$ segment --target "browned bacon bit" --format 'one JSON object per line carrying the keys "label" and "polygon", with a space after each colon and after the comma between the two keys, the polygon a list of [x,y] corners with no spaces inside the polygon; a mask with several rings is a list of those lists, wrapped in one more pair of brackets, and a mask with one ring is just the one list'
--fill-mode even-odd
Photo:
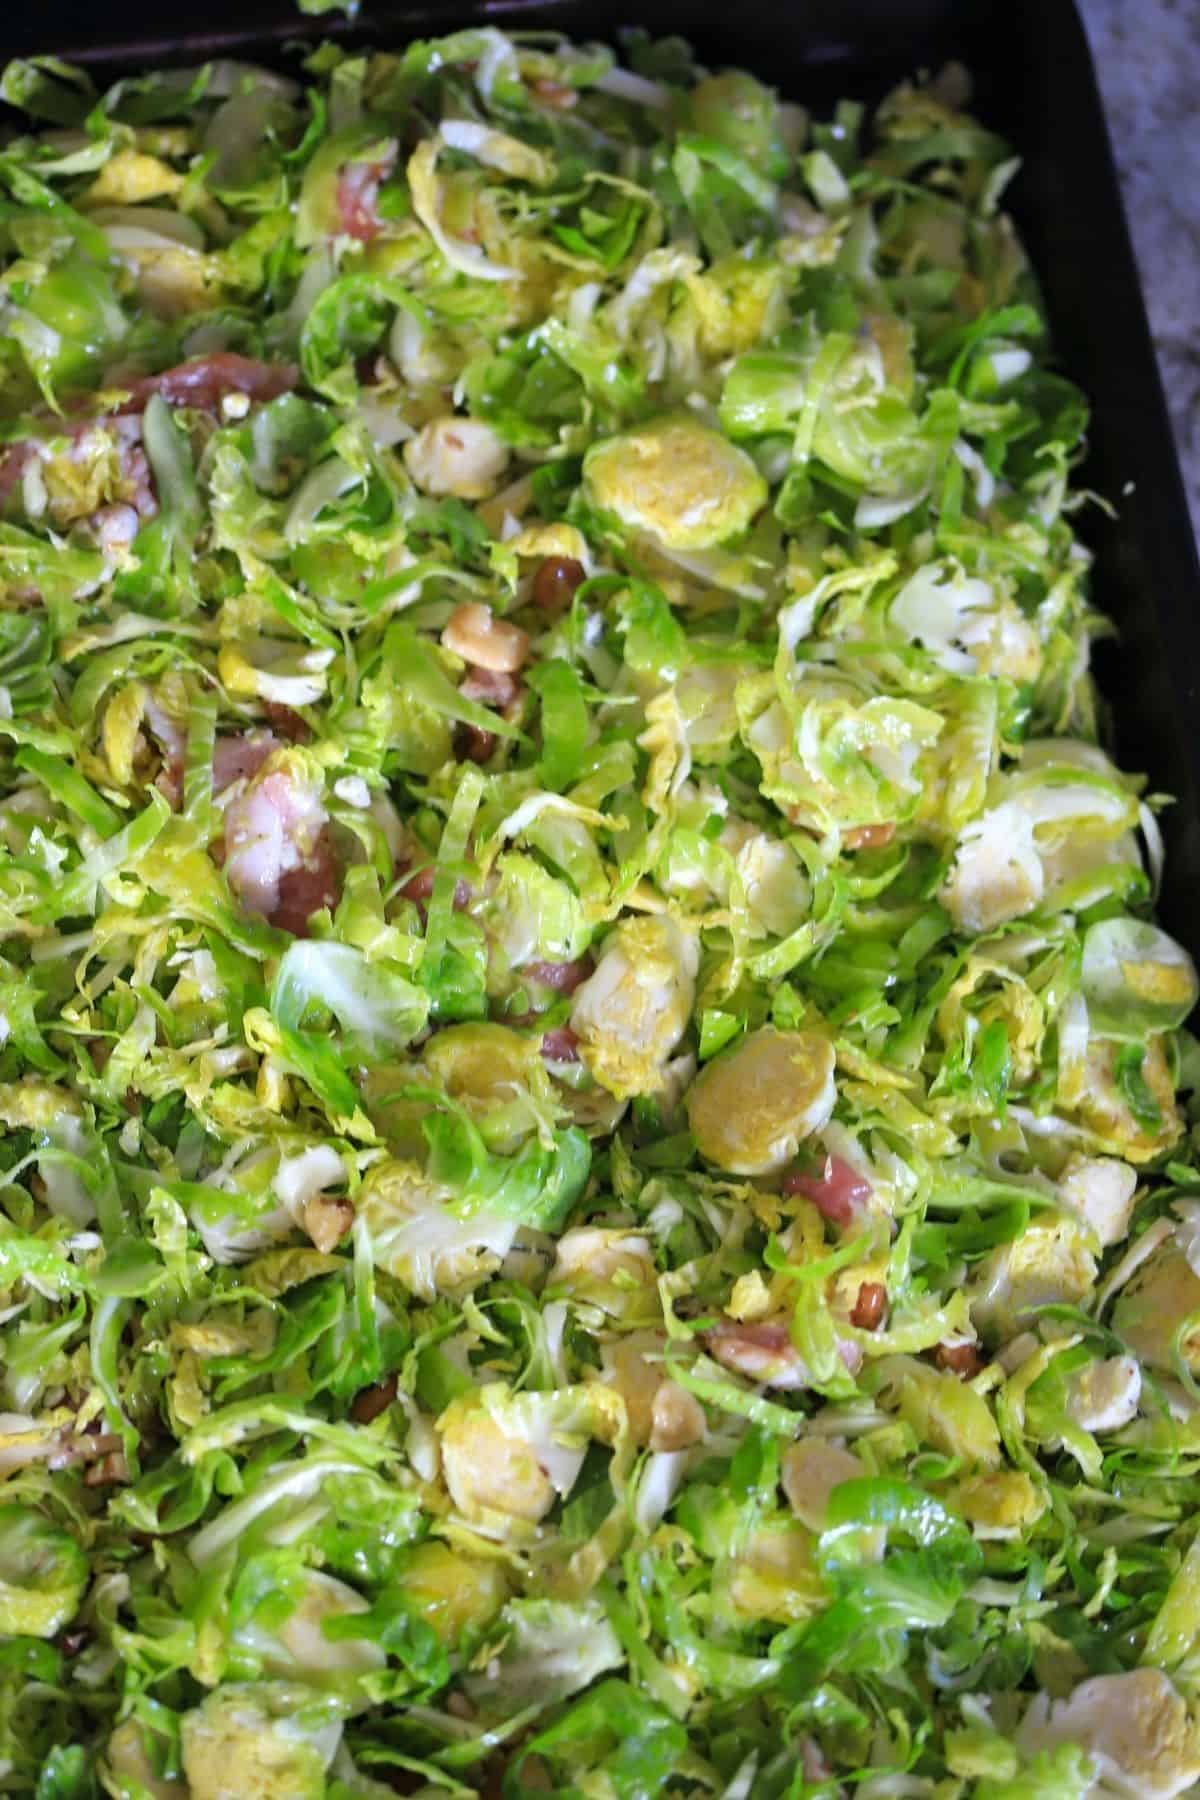
{"label": "browned bacon bit", "polygon": [[90,1640],[90,1631],[81,1628],[63,1632],[57,1640],[57,1646],[64,1656],[71,1658],[79,1654]]}
{"label": "browned bacon bit", "polygon": [[964,1380],[972,1379],[979,1371],[982,1365],[976,1346],[972,1344],[944,1344],[937,1345],[934,1355],[935,1365],[943,1371],[952,1373]]}
{"label": "browned bacon bit", "polygon": [[843,843],[848,850],[874,849],[883,848],[895,838],[896,826],[892,821],[853,828],[844,834]]}
{"label": "browned bacon bit", "polygon": [[498,734],[471,724],[458,724],[454,734],[454,748],[456,756],[461,760],[468,760],[481,765],[487,763],[495,752],[499,742]]}
{"label": "browned bacon bit", "polygon": [[840,1157],[826,1156],[821,1173],[812,1174],[799,1170],[789,1171],[783,1178],[781,1189],[786,1198],[800,1194],[813,1202],[825,1218],[841,1229],[852,1223],[856,1213],[871,1196],[871,1184]]}
{"label": "browned bacon bit", "polygon": [[162,767],[154,779],[154,786],[164,797],[173,811],[178,812],[181,806],[183,795],[184,761],[181,754],[174,754],[165,759]]}
{"label": "browned bacon bit", "polygon": [[324,1254],[330,1253],[352,1227],[355,1215],[352,1202],[343,1195],[317,1193],[307,1203],[304,1210],[304,1228],[316,1248]]}
{"label": "browned bacon bit", "polygon": [[436,865],[430,864],[417,870],[404,881],[399,890],[401,896],[418,904],[424,903],[431,897],[437,873]]}
{"label": "browned bacon bit", "polygon": [[538,98],[557,110],[569,110],[578,104],[578,91],[570,85],[558,83],[548,78],[537,78],[532,84],[533,89]]}
{"label": "browned bacon bit", "polygon": [[[415,872],[399,889],[401,896],[422,905],[431,897],[437,873],[436,866],[431,864]],[[458,878],[455,884],[453,906],[455,910],[464,910],[471,900],[471,888],[465,880]]]}
{"label": "browned bacon bit", "polygon": [[577,559],[565,557],[547,557],[541,563],[533,579],[532,598],[534,605],[547,614],[558,615],[570,605],[576,591],[586,578],[586,569]]}
{"label": "browned bacon bit", "polygon": [[119,1452],[122,1448],[122,1438],[117,1434],[89,1430],[79,1434],[64,1433],[47,1460],[47,1468],[53,1472],[84,1462],[92,1461]]}
{"label": "browned bacon bit", "polygon": [[520,683],[512,674],[485,668],[472,663],[459,687],[459,692],[464,699],[500,710],[514,702],[520,690]]}
{"label": "browned bacon bit", "polygon": [[574,1063],[579,1061],[578,1039],[571,1027],[562,1027],[543,1034],[540,1047],[540,1055],[547,1061],[562,1063]]}
{"label": "browned bacon bit", "polygon": [[219,738],[214,745],[213,764],[213,783],[215,793],[219,794],[238,779],[251,779],[280,745],[271,731],[238,734]]}
{"label": "browned bacon bit", "polygon": [[[141,440],[141,421],[131,410],[117,414],[77,419],[68,425],[58,419],[50,423],[51,435],[68,439],[67,456],[74,461],[85,461],[92,451],[88,440],[96,433],[106,433],[116,446],[120,478],[119,503],[102,506],[87,518],[76,521],[94,530],[105,552],[129,546],[139,527],[139,522],[154,516],[158,510],[150,469]],[[40,451],[37,439],[22,439],[0,453],[0,510],[21,480],[27,466]]]}
{"label": "browned bacon bit", "polygon": [[327,829],[322,829],[310,855],[300,867],[282,872],[279,879],[277,903],[268,915],[270,923],[301,937],[308,936],[308,922],[312,914],[326,907],[335,909],[339,895],[339,873],[331,836]]}
{"label": "browned bacon bit", "polygon": [[160,393],[168,404],[186,406],[215,413],[224,397],[239,393],[257,402],[270,401],[295,388],[299,379],[299,369],[293,364],[267,362],[228,351],[193,358],[172,368],[130,384],[130,401],[119,409],[124,412],[142,410],[153,393]]}
{"label": "browned bacon bit", "polygon": [[591,957],[585,956],[568,962],[537,961],[527,964],[522,970],[522,975],[532,981],[563,994],[571,994],[594,972]]}
{"label": "browned bacon bit", "polygon": [[123,1451],[114,1451],[100,1458],[88,1467],[84,1475],[84,1483],[91,1488],[127,1482],[130,1478],[128,1465]]}
{"label": "browned bacon bit", "polygon": [[397,1375],[393,1373],[380,1381],[359,1391],[350,1406],[350,1418],[354,1423],[365,1425],[370,1423],[381,1414],[395,1401],[398,1390]]}
{"label": "browned bacon bit", "polygon": [[885,1287],[878,1283],[861,1283],[855,1303],[850,1315],[850,1323],[857,1328],[866,1331],[876,1331],[883,1320],[886,1308],[887,1296]]}
{"label": "browned bacon bit", "polygon": [[268,700],[263,703],[263,710],[271,730],[280,738],[294,744],[306,743],[311,737],[310,727],[300,714],[285,704]]}

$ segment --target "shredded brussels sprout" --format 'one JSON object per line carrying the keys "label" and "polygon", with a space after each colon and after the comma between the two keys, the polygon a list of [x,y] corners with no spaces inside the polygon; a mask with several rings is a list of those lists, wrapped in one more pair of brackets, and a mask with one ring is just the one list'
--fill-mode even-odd
{"label": "shredded brussels sprout", "polygon": [[552,1793],[594,1800],[1072,1800],[1200,1794],[1200,1221],[1194,962],[1152,919],[1160,803],[1102,745],[1080,489],[1087,403],[1057,370],[1035,279],[1001,197],[1016,162],[965,110],[961,70],[817,117],[744,71],[699,68],[685,43],[627,33],[619,49],[482,26],[388,50],[291,48],[273,71],[226,59],[114,83],[47,58],[10,64],[0,87],[0,815],[0,1791],[34,1800],[445,1800]]}

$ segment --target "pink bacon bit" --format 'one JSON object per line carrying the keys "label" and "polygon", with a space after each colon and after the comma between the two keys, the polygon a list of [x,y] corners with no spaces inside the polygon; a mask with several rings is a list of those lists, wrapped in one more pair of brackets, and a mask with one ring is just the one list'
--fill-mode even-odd
{"label": "pink bacon bit", "polygon": [[276,749],[280,748],[280,741],[270,732],[246,733],[218,738],[214,746],[213,765],[213,778],[214,792],[219,794],[239,779],[251,779]]}
{"label": "pink bacon bit", "polygon": [[[129,383],[129,398],[104,415],[82,418],[77,415],[65,433],[77,442],[99,422],[117,438],[122,475],[129,490],[129,499],[142,519],[152,517],[158,511],[146,458],[141,445],[140,414],[153,394],[160,393],[167,403],[217,414],[223,399],[236,393],[264,403],[296,388],[300,370],[292,364],[271,363],[230,352],[214,352]],[[33,440],[17,440],[0,451],[0,510],[6,505],[38,447]]]}
{"label": "pink bacon bit", "polygon": [[[436,865],[430,864],[418,870],[406,879],[398,890],[401,896],[412,901],[423,908],[431,897],[437,874]],[[472,897],[472,890],[465,880],[458,878],[455,883],[453,902],[454,910],[465,910]],[[398,873],[404,873],[402,868]]]}
{"label": "pink bacon bit", "polygon": [[456,756],[461,760],[466,759],[482,766],[488,762],[498,747],[500,737],[495,733],[472,725],[460,723],[455,729],[453,742]]}
{"label": "pink bacon bit", "polygon": [[154,786],[165,798],[172,811],[178,812],[182,806],[185,774],[184,759],[182,754],[173,752],[164,758],[163,764],[154,781]]}
{"label": "pink bacon bit", "polygon": [[594,966],[590,957],[586,956],[568,962],[536,961],[525,965],[521,971],[522,977],[561,994],[573,994],[592,974]]}
{"label": "pink bacon bit", "polygon": [[546,1033],[541,1037],[540,1052],[543,1059],[549,1062],[567,1064],[580,1061],[578,1047],[579,1041],[574,1031],[568,1025]]}
{"label": "pink bacon bit", "polygon": [[348,163],[340,172],[336,189],[336,206],[340,232],[362,243],[369,243],[384,229],[384,223],[378,211],[379,188],[395,167],[399,146],[393,146],[388,155],[378,160],[367,162],[360,161]]}
{"label": "pink bacon bit", "polygon": [[741,1323],[729,1321],[721,1323],[704,1335],[707,1348],[722,1366],[753,1381],[783,1389],[795,1389],[807,1386],[809,1379],[808,1371],[793,1343],[786,1324],[776,1321]]}
{"label": "pink bacon bit", "polygon": [[104,423],[117,442],[120,472],[130,503],[143,521],[153,518],[159,510],[149,463],[143,446],[140,420],[128,417],[118,417]]}
{"label": "pink bacon bit", "polygon": [[[67,456],[75,463],[83,463],[96,447],[88,444],[88,438],[103,432],[117,445],[117,465],[121,471],[122,503],[103,506],[79,523],[92,528],[103,541],[104,532],[131,543],[131,536],[116,519],[132,508],[136,523],[154,517],[159,505],[142,442],[142,420],[122,414],[113,418],[77,419],[62,432],[68,440]],[[35,438],[23,437],[0,456],[0,510],[4,507],[40,448]]]}
{"label": "pink bacon bit", "polygon": [[893,841],[896,833],[896,826],[893,821],[851,828],[844,834],[843,841],[845,848],[852,851],[877,849],[885,847]]}
{"label": "pink bacon bit", "polygon": [[283,769],[268,770],[235,795],[226,808],[224,839],[213,850],[214,859],[222,863],[231,888],[246,909],[299,936],[306,935],[310,915],[322,907],[335,905],[339,889],[339,872],[326,815],[319,795]]}
{"label": "pink bacon bit", "polygon": [[[159,512],[149,464],[142,444],[141,421],[135,416],[125,414],[75,420],[60,433],[68,440],[67,456],[74,462],[85,462],[98,446],[87,441],[102,432],[115,443],[122,489],[120,502],[101,507],[86,518],[74,521],[92,530],[106,550],[127,547],[140,523],[153,517]],[[39,452],[39,442],[24,438],[10,445],[0,456],[0,511],[21,481],[26,468]],[[129,531],[126,515],[132,508],[135,531]]]}
{"label": "pink bacon bit", "polygon": [[312,735],[308,724],[298,712],[284,704],[268,700],[263,702],[263,710],[269,726],[278,738],[293,744],[302,744],[308,742]]}
{"label": "pink bacon bit", "polygon": [[[779,1319],[750,1323],[724,1321],[705,1334],[705,1344],[715,1360],[730,1371],[758,1384],[784,1390],[797,1390],[807,1386],[811,1378],[807,1367],[792,1341],[788,1326]],[[838,1343],[838,1352],[849,1373],[856,1373],[862,1362],[862,1352],[857,1344],[844,1339]]]}
{"label": "pink bacon bit", "polygon": [[324,908],[335,910],[340,892],[339,870],[329,829],[324,829],[319,835],[310,855],[298,868],[285,872],[279,880],[277,904],[268,916],[270,923],[300,937],[308,936],[309,920],[314,913]]}
{"label": "pink bacon bit", "polygon": [[520,691],[520,683],[513,674],[489,669],[471,664],[458,689],[464,699],[496,709],[502,710],[513,703]]}
{"label": "pink bacon bit", "polygon": [[134,382],[130,387],[130,401],[120,408],[121,413],[142,411],[153,393],[159,393],[168,404],[191,407],[201,411],[217,412],[223,399],[232,394],[240,394],[258,402],[267,402],[293,390],[298,384],[299,370],[292,364],[271,363],[227,351],[194,358],[172,368]]}
{"label": "pink bacon bit", "polygon": [[[464,699],[503,713],[507,717],[522,691],[521,684],[513,674],[488,669],[478,665],[469,664],[458,690]],[[461,723],[456,727],[454,738],[455,753],[459,758],[473,761],[481,765],[489,761],[499,745],[499,734],[476,725]]]}
{"label": "pink bacon bit", "polygon": [[801,1195],[814,1203],[824,1218],[842,1230],[852,1224],[873,1193],[871,1184],[841,1158],[827,1154],[821,1173],[814,1175],[798,1170],[789,1171],[783,1178],[781,1189],[785,1197]]}

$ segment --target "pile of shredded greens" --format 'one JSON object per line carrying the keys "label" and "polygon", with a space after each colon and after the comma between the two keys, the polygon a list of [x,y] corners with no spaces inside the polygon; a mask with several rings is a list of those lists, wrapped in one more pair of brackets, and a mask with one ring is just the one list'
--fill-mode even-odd
{"label": "pile of shredded greens", "polygon": [[989,1800],[1169,1799],[1200,1781],[1200,1189],[1185,1101],[1198,1071],[1192,961],[1149,920],[1160,852],[1153,802],[1099,747],[1086,554],[1072,528],[1086,404],[1053,367],[1036,285],[1000,198],[1016,164],[964,111],[958,72],[817,122],[744,73],[700,70],[684,43],[629,36],[622,51],[479,29],[381,54],[320,46],[281,75],[228,61],[94,85],[53,60],[11,64],[0,166],[0,1792],[46,1800],[353,1800],[353,1796]]}

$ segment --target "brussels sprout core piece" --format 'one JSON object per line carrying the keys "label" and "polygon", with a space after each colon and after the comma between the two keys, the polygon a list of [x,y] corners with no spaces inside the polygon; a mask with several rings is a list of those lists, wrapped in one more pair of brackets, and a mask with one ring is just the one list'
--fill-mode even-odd
{"label": "brussels sprout core piece", "polygon": [[830,1040],[812,1033],[786,1032],[768,1027],[749,1035],[738,1046],[707,1065],[686,1096],[689,1123],[702,1157],[732,1174],[763,1175],[782,1169],[795,1153],[799,1142],[828,1122],[835,1101],[834,1050]]}
{"label": "brussels sprout core piece", "polygon": [[634,530],[648,534],[670,549],[688,551],[708,549],[744,531],[767,500],[767,485],[751,458],[719,433],[688,418],[664,418],[637,431],[604,440],[589,450],[584,467],[585,483],[594,502]]}
{"label": "brussels sprout core piece", "polygon": [[0,1507],[0,1629],[4,1634],[51,1638],[74,1616],[88,1580],[87,1558],[73,1537],[47,1523],[37,1512],[19,1503]]}

